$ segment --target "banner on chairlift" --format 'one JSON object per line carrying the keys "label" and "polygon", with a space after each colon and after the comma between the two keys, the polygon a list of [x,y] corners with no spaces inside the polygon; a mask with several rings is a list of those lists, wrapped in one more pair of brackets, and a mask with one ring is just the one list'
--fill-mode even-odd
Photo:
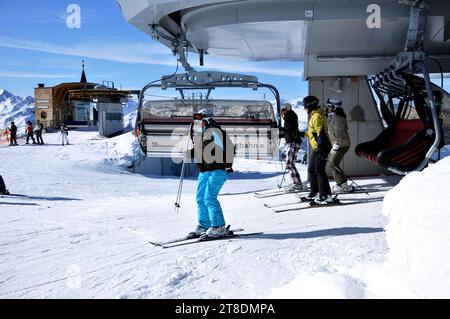
{"label": "banner on chairlift", "polygon": [[[278,130],[265,128],[242,128],[238,129],[228,129],[226,130],[231,140],[236,147],[236,157],[255,158],[272,157],[278,155]],[[192,147],[192,142],[186,130],[175,130],[170,134],[149,134],[147,137],[147,155],[162,155],[171,156],[175,158],[180,156],[186,150]]]}

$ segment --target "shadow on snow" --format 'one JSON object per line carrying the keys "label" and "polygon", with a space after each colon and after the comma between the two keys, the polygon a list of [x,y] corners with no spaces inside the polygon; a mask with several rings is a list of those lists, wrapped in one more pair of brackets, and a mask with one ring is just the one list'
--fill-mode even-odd
{"label": "shadow on snow", "polygon": [[279,240],[290,239],[305,239],[323,237],[330,237],[350,235],[375,233],[384,232],[384,228],[360,227],[342,227],[340,228],[334,228],[307,232],[278,234],[274,233],[270,234],[262,234],[257,236],[258,238]]}

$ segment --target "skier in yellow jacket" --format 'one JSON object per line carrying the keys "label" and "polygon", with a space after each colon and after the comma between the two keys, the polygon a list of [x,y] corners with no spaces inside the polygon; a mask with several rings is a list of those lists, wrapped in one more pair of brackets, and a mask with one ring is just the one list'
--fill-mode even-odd
{"label": "skier in yellow jacket", "polygon": [[311,149],[312,147],[311,157],[308,163],[308,171],[310,182],[310,193],[307,197],[307,199],[312,200],[317,204],[324,205],[334,203],[334,200],[331,194],[331,190],[326,172],[326,164],[328,155],[331,149],[331,145],[327,131],[326,117],[324,111],[320,108],[318,98],[314,96],[308,96],[303,99],[303,104],[304,108],[310,116],[308,125],[308,129],[305,135],[308,138]]}

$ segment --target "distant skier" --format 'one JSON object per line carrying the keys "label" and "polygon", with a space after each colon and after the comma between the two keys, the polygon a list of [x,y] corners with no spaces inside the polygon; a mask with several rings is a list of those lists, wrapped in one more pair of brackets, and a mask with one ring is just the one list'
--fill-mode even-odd
{"label": "distant skier", "polygon": [[351,145],[346,118],[346,115],[342,107],[342,101],[336,98],[332,98],[327,100],[327,108],[329,113],[328,124],[328,131],[332,144],[332,148],[329,159],[329,167],[333,175],[336,184],[333,188],[333,193],[343,193],[352,191],[353,189],[347,182],[347,177],[339,165],[344,156],[348,151]]}
{"label": "distant skier", "polygon": [[[3,131],[0,131],[0,139],[4,137],[5,139],[6,137],[6,142],[10,142],[10,130],[11,129],[7,128]],[[1,143],[1,139],[0,141]]]}
{"label": "distant skier", "polygon": [[60,130],[62,142],[62,145],[63,147],[65,142],[68,146],[69,145],[68,136],[68,128],[66,124],[64,123],[63,123]]}
{"label": "distant skier", "polygon": [[43,145],[44,143],[42,137],[43,125],[38,119],[35,124],[34,130],[36,135],[37,144],[39,144]]}
{"label": "distant skier", "polygon": [[292,184],[286,189],[290,192],[297,192],[303,190],[303,187],[300,175],[295,165],[297,159],[297,155],[300,149],[301,141],[301,133],[299,132],[298,121],[298,117],[296,113],[292,110],[292,105],[289,103],[285,103],[281,109],[281,114],[284,120],[284,128],[287,153],[286,158],[286,169],[290,171],[290,175],[292,180]]}
{"label": "distant skier", "polygon": [[326,118],[324,112],[319,105],[319,101],[317,97],[313,96],[308,96],[303,99],[303,106],[310,116],[308,125],[308,129],[305,135],[309,140],[309,144],[313,151],[308,163],[308,171],[310,179],[310,194],[305,198],[312,200],[317,204],[330,204],[335,202],[331,194],[331,190],[325,168],[326,166],[327,157],[331,149],[331,144],[327,132]]}
{"label": "distant skier", "polygon": [[18,144],[16,139],[17,135],[17,125],[16,127],[15,122],[11,122],[10,133],[10,146],[17,146]]}
{"label": "distant skier", "polygon": [[28,121],[27,124],[25,132],[27,135],[26,144],[29,144],[29,139],[31,138],[33,142],[33,144],[36,144],[36,142],[33,135],[33,125],[31,121]]}
{"label": "distant skier", "polygon": [[198,208],[198,224],[195,230],[188,235],[191,237],[199,237],[205,234],[208,237],[222,237],[226,236],[226,231],[225,222],[221,206],[217,198],[220,191],[227,179],[227,172],[230,168],[230,160],[234,155],[234,147],[227,137],[226,134],[213,118],[214,114],[211,110],[202,109],[198,113],[194,114],[193,139],[193,148],[185,152],[186,157],[193,158],[199,170],[196,199]]}
{"label": "distant skier", "polygon": [[8,195],[9,193],[9,192],[6,188],[6,186],[3,179],[1,175],[0,176],[0,195]]}

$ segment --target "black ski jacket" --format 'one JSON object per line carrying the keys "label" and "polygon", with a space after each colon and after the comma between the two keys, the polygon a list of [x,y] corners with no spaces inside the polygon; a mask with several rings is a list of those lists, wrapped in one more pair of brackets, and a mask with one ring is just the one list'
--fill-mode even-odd
{"label": "black ski jacket", "polygon": [[286,143],[296,143],[301,144],[301,136],[299,130],[298,122],[298,118],[297,114],[293,111],[289,109],[284,116],[284,125],[285,137]]}

